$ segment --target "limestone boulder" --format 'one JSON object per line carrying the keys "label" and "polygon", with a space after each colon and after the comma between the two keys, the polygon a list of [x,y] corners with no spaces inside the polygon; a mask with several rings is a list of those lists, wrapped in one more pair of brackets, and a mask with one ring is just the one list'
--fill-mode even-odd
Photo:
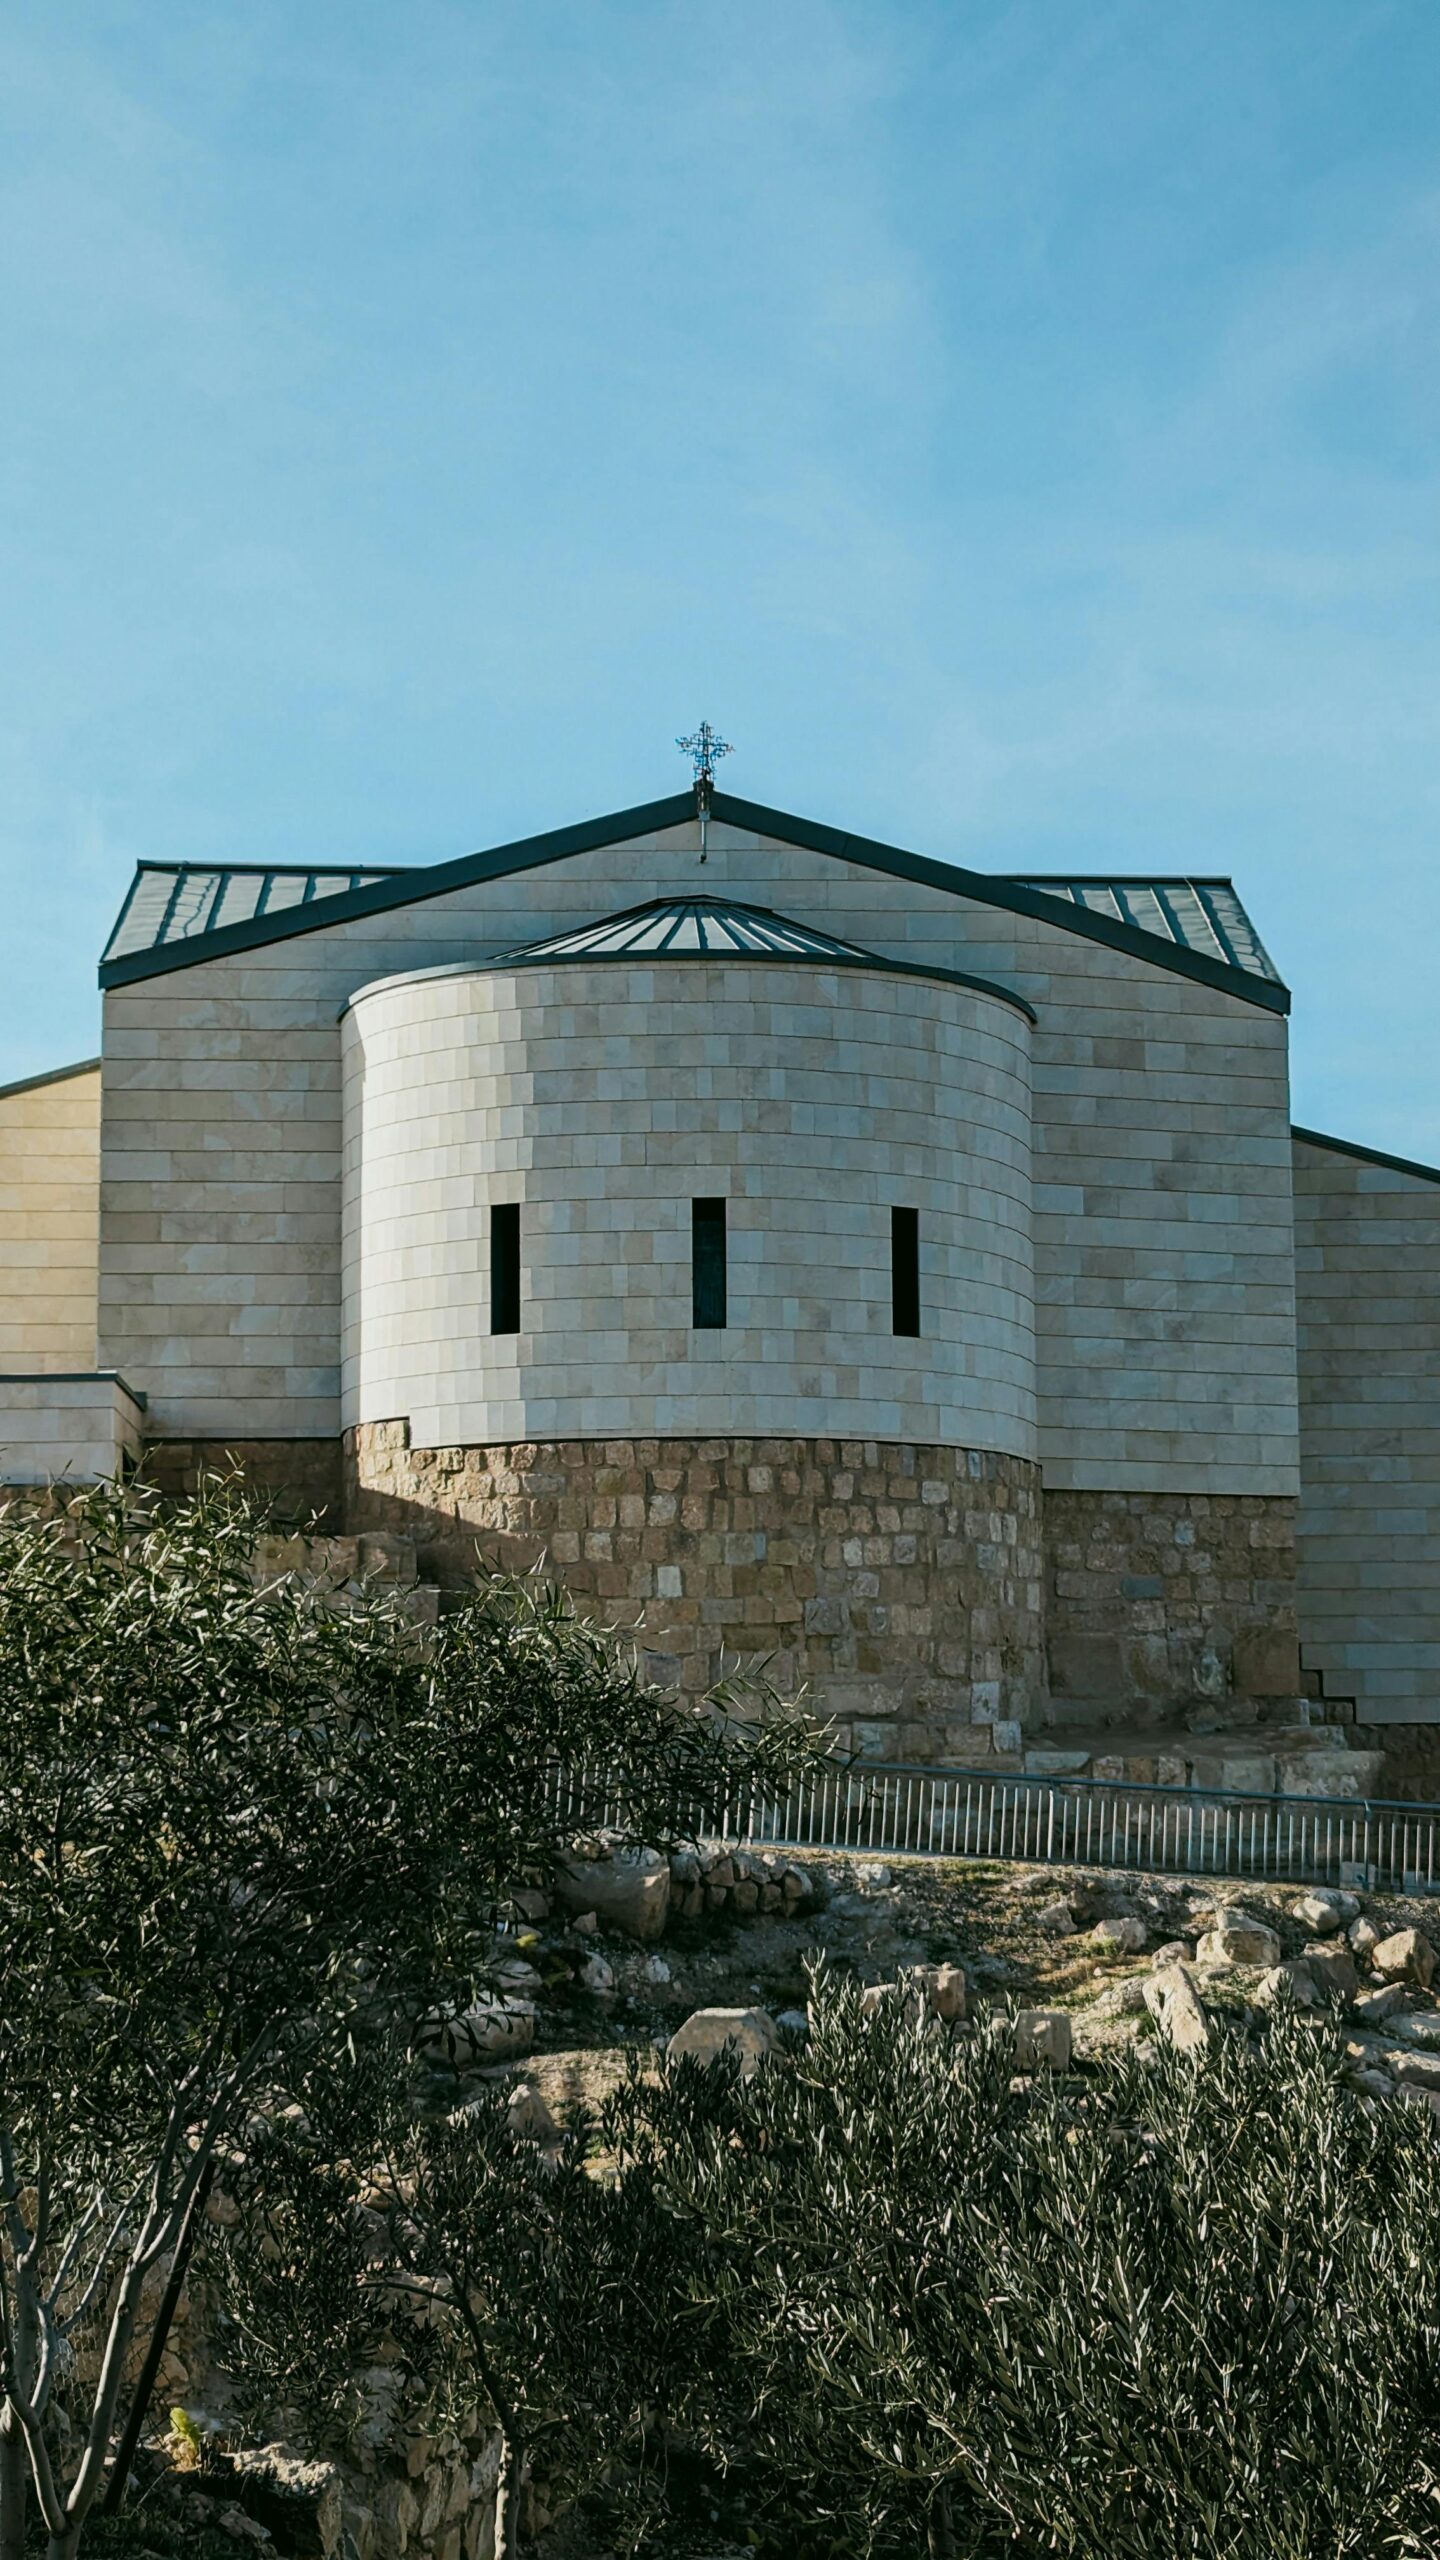
{"label": "limestone boulder", "polygon": [[1306,1945],[1304,1959],[1320,1989],[1333,1999],[1349,2003],[1360,1991],[1361,1979],[1353,1957],[1344,1944],[1321,1938]]}
{"label": "limestone boulder", "polygon": [[905,1970],[901,1980],[919,1997],[928,2013],[946,2022],[964,2021],[968,2014],[968,1981],[964,1968],[952,1963],[916,1965]]}
{"label": "limestone boulder", "polygon": [[1044,1934],[1051,1937],[1063,1938],[1076,1934],[1077,1925],[1074,1913],[1068,1899],[1058,1898],[1039,1909],[1035,1917],[1035,1925]]}
{"label": "limestone boulder", "polygon": [[1210,2040],[1209,2021],[1189,1968],[1179,1963],[1153,1973],[1143,1985],[1144,2001],[1164,2039],[1182,2054],[1196,2054],[1205,2050]]}
{"label": "limestone boulder", "polygon": [[1368,1916],[1362,1914],[1347,1930],[1347,1940],[1358,1961],[1372,1957],[1374,1949],[1382,1941],[1383,1933]]}
{"label": "limestone boulder", "polygon": [[422,2023],[417,2041],[422,2052],[433,2060],[447,2062],[462,2070],[476,2065],[522,2055],[532,2047],[536,2030],[536,2004],[526,1997],[487,1999],[460,2013],[434,2015]]}
{"label": "limestone boulder", "polygon": [[533,2084],[521,2081],[515,2085],[507,2102],[507,2119],[510,2129],[517,2137],[532,2140],[546,2149],[557,2146],[561,2138],[559,2128],[543,2096]]}
{"label": "limestone boulder", "polygon": [[1391,2032],[1408,2043],[1430,2051],[1440,2051],[1440,2013],[1430,2010],[1408,2010],[1400,2005],[1405,1995],[1399,1985],[1389,1985],[1384,1992],[1370,1995],[1372,1999],[1393,1998],[1395,2006],[1389,2018]]}
{"label": "limestone boulder", "polygon": [[1386,2058],[1395,2079],[1405,2087],[1440,2092],[1440,2055],[1405,2050]]}
{"label": "limestone boulder", "polygon": [[743,2076],[750,2076],[763,2058],[779,2049],[780,2037],[774,2020],[764,2009],[711,2009],[696,2010],[671,2036],[665,2053],[672,2062],[689,2055],[705,2063],[714,2060],[729,2047],[739,2054]]}
{"label": "limestone boulder", "polygon": [[1202,1966],[1249,1966],[1272,1970],[1280,1963],[1281,1942],[1275,1931],[1237,1905],[1217,1912],[1213,1926],[1200,1937],[1197,1948],[1197,1959]]}
{"label": "limestone boulder", "polygon": [[642,1849],[618,1850],[609,1856],[594,1858],[573,1856],[562,1860],[554,1873],[555,1898],[563,1909],[576,1914],[594,1913],[602,1927],[645,1944],[662,1936],[668,1914],[672,1884],[669,1861],[654,1850]]}
{"label": "limestone boulder", "polygon": [[1398,1983],[1392,1983],[1359,1995],[1354,2004],[1357,2015],[1368,2024],[1379,2025],[1401,2008],[1406,1997],[1404,1987]]}
{"label": "limestone boulder", "polygon": [[1364,2095],[1376,2099],[1390,2099],[1395,2093],[1395,2082],[1389,2073],[1379,2066],[1365,2065],[1354,2069],[1347,2075],[1351,2086]]}
{"label": "limestone boulder", "polygon": [[1321,2006],[1324,1996],[1321,1985],[1306,1959],[1288,1959],[1266,1973],[1257,1988],[1257,1998],[1264,2006],[1289,2006],[1302,2009],[1313,2009]]}
{"label": "limestone boulder", "polygon": [[1148,1932],[1145,1922],[1137,1917],[1127,1915],[1101,1919],[1090,1932],[1091,1940],[1103,1949],[1121,1953],[1138,1953],[1146,1946]]}
{"label": "limestone boulder", "polygon": [[1394,1933],[1380,1942],[1372,1952],[1373,1969],[1385,1979],[1413,1983],[1423,1989],[1429,1987],[1437,1967],[1435,1950],[1426,1936],[1415,1928],[1407,1928]]}
{"label": "limestone boulder", "polygon": [[1025,2008],[1017,2012],[1014,2022],[1016,2070],[1032,2073],[1041,2069],[1068,2070],[1072,2059],[1073,2029],[1070,2013],[1056,2009]]}
{"label": "limestone boulder", "polygon": [[223,2527],[236,2539],[276,2540],[283,2550],[314,2551],[329,2560],[341,2547],[343,2483],[339,2468],[327,2460],[310,2458],[278,2443],[231,2453],[228,2466],[239,2479],[241,2504],[233,2511],[239,2522]]}
{"label": "limestone boulder", "polygon": [[1360,1904],[1353,1894],[1328,1888],[1311,1888],[1301,1895],[1292,1907],[1292,1918],[1319,1939],[1331,1935],[1352,1923],[1359,1917]]}

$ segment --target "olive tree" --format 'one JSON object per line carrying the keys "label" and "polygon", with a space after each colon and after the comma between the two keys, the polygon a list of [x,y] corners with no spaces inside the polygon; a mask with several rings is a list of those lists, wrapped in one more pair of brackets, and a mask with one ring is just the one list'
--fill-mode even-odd
{"label": "olive tree", "polygon": [[664,1835],[680,1799],[698,1813],[751,1781],[784,1780],[810,1746],[784,1717],[745,1721],[723,1695],[685,1703],[645,1685],[613,1638],[576,1619],[562,1595],[496,1577],[425,1630],[381,1589],[339,1598],[292,1574],[266,1583],[255,1562],[263,1520],[233,1487],[216,1483],[174,1508],[110,1485],[47,1509],[12,1508],[0,1524],[0,2546],[17,2560],[28,2472],[54,2560],[68,2560],[102,2489],[134,2367],[168,2306],[159,2280],[191,2235],[218,2149],[257,2106],[276,2108],[319,2062],[380,2025],[473,1993],[487,1932],[507,1891],[594,1815],[583,1773],[593,1767],[610,1819],[636,1837]]}
{"label": "olive tree", "polygon": [[642,2164],[691,2240],[685,2254],[695,2327],[685,2395],[689,2422],[720,2458],[747,2471],[757,2514],[779,2520],[789,2548],[900,2555],[922,2548],[960,2560],[1028,2552],[1107,2560],[1308,2560],[1318,2552],[1368,2560],[1434,2549],[1440,2517],[1440,2147],[1429,2111],[1370,2102],[1347,2086],[1336,2034],[1282,2015],[1254,2043],[1228,2032],[1198,2062],[1153,2048],[1064,2081],[1019,2078],[1005,2021],[966,2033],[889,2005],[867,2017],[853,1988],[819,1984],[811,2045],[744,2078],[726,2061],[633,2080],[608,2127],[625,2177]]}
{"label": "olive tree", "polygon": [[364,2382],[376,2369],[392,2371],[431,2429],[448,2421],[467,2431],[477,2413],[498,2437],[494,2519],[494,2560],[512,2560],[522,2547],[523,2488],[538,2476],[550,2508],[606,2486],[612,2535],[624,2518],[646,2537],[663,2502],[665,2425],[676,2359],[675,2312],[683,2303],[684,2227],[657,2201],[654,2178],[641,2166],[621,2180],[593,2157],[593,2128],[582,2110],[544,2146],[510,2111],[510,2088],[482,2081],[462,2106],[423,2106],[401,2056],[381,2050],[310,2085],[302,2114],[268,2123],[227,2177],[235,2213],[223,2236],[212,2235],[206,2261],[222,2308],[218,2342],[255,2423],[299,2422],[308,2442],[342,2452],[371,2415]]}

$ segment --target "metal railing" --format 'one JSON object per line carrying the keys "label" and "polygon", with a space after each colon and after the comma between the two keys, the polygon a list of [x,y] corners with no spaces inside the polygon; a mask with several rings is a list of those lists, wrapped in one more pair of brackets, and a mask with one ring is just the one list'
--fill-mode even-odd
{"label": "metal railing", "polygon": [[[1411,1894],[1440,1892],[1440,1804],[1239,1793],[901,1764],[844,1767],[782,1797],[738,1796],[702,1824],[676,1808],[675,1833],[716,1837],[765,1850],[808,1849],[862,1855],[938,1856],[1336,1885]],[[593,1790],[586,1788],[590,1823],[605,1819]]]}

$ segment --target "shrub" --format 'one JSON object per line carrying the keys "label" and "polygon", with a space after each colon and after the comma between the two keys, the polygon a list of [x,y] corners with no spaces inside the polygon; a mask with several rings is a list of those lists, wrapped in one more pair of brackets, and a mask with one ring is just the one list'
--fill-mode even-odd
{"label": "shrub", "polygon": [[1374,2560],[1434,2549],[1440,2530],[1440,2148],[1429,2112],[1368,2103],[1347,2087],[1335,2035],[1281,2016],[1253,2043],[1229,2030],[1200,2065],[1155,2049],[1077,2079],[1017,2081],[1005,2023],[963,2034],[890,2006],[867,2018],[853,1988],[818,1984],[811,2046],[744,2079],[726,2062],[631,2079],[608,2125],[627,2173],[642,2166],[688,2235],[685,2283],[694,2331],[684,2399],[689,2422],[716,2459],[749,2469],[756,2503],[791,2550],[996,2560],[1046,2552],[1087,2560]]}

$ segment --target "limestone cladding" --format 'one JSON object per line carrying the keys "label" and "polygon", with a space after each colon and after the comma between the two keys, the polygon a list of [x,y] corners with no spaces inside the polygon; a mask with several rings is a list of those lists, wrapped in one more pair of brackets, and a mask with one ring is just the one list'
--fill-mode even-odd
{"label": "limestone cladding", "polygon": [[[345,1422],[404,1416],[422,1447],[650,1433],[875,1436],[1034,1454],[1033,1280],[1030,1237],[1028,1020],[1015,1006],[950,984],[864,972],[712,961],[443,972],[364,989],[345,1017]],[[718,1194],[727,1204],[728,1322],[696,1330],[691,1307],[692,1200]],[[519,1203],[522,1277],[519,1331],[490,1332],[489,1219],[495,1203]],[[891,1210],[898,1203],[919,1211],[921,1333],[898,1337],[891,1326]]]}
{"label": "limestone cladding", "polygon": [[140,1455],[143,1411],[124,1382],[110,1374],[92,1371],[70,1375],[54,1372],[25,1376],[0,1376],[0,1487],[44,1485],[65,1478],[77,1484],[112,1476]]}
{"label": "limestone cladding", "polygon": [[424,1576],[458,1583],[473,1567],[477,1551],[504,1568],[527,1570],[543,1557],[586,1611],[633,1630],[655,1676],[697,1694],[726,1672],[768,1664],[768,1678],[784,1693],[805,1684],[810,1705],[866,1757],[964,1763],[1011,1752],[1043,1688],[1038,1471],[1022,1458],[974,1450],[830,1438],[646,1438],[438,1448],[411,1448],[404,1423],[376,1423],[346,1433],[347,1527],[391,1530],[415,1539]]}
{"label": "limestone cladding", "polygon": [[1295,1159],[1303,1492],[1300,1511],[1300,1619],[1304,1663],[1321,1676],[1326,1694],[1353,1699],[1359,1723],[1440,1723],[1440,1180],[1297,1137]]}
{"label": "limestone cladding", "polygon": [[1047,1489],[1044,1502],[1047,1650],[1052,1704],[1060,1715],[1086,1704],[1164,1706],[1244,1699],[1296,1699],[1300,1690],[1296,1605],[1296,1506],[1290,1499],[1253,1496],[1099,1494]]}
{"label": "limestone cladding", "polygon": [[685,825],[113,990],[107,994],[101,1293],[102,1356],[150,1392],[153,1428],[180,1437],[321,1435],[339,1428],[341,1165],[339,1009],[362,984],[398,970],[473,960],[691,884],[793,914],[885,956],[999,978],[1035,1005],[1033,1134],[1040,1450],[1049,1483],[1069,1487],[1293,1495],[1298,1487],[1293,1251],[1286,1022],[1253,1004],[1033,919],[716,823],[703,871],[696,829]]}
{"label": "limestone cladding", "polygon": [[87,1372],[95,1367],[101,1072],[97,1063],[0,1091],[0,1372]]}

